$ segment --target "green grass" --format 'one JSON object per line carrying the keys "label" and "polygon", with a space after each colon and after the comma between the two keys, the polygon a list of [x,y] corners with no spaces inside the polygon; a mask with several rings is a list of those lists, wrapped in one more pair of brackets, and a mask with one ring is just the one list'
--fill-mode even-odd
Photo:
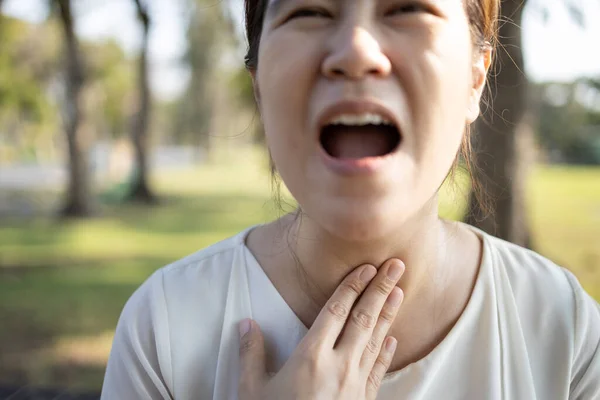
{"label": "green grass", "polygon": [[[155,269],[236,233],[252,224],[263,223],[282,213],[272,201],[269,178],[258,154],[240,153],[222,157],[219,164],[154,176],[153,186],[161,195],[161,205],[148,208],[127,205],[102,207],[100,216],[90,220],[61,223],[49,218],[2,220],[0,224],[0,380],[29,384],[59,385],[74,388],[98,389],[102,379],[104,364],[110,345],[111,335],[125,301]],[[528,197],[536,250],[573,270],[591,294],[600,299],[600,169],[542,167],[533,172]],[[464,211],[461,190],[444,190],[441,208],[443,214],[456,218]]]}
{"label": "green grass", "polygon": [[540,168],[532,174],[528,195],[529,217],[534,237],[535,250],[559,264],[573,271],[578,277],[588,292],[600,301],[600,168],[553,167],[551,168]]}

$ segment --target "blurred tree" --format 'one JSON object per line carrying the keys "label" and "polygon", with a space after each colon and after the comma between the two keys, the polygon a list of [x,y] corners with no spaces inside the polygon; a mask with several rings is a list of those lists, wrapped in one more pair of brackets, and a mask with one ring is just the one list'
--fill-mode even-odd
{"label": "blurred tree", "polygon": [[572,164],[600,164],[600,130],[600,110],[593,103],[593,97],[600,97],[600,91],[595,88],[595,81],[587,79],[581,79],[575,82],[565,83],[552,83],[540,84],[537,88],[541,102],[539,120],[538,138],[543,149],[547,151],[549,160],[553,162],[562,162]]}
{"label": "blurred tree", "polygon": [[107,140],[121,138],[125,133],[132,100],[134,87],[133,82],[134,78],[132,64],[127,58],[123,50],[115,40],[113,39],[103,42],[83,42],[82,45],[85,56],[86,64],[87,85],[92,98],[89,102],[86,120],[92,121],[97,132],[97,138],[103,138]]}
{"label": "blurred tree", "polygon": [[62,210],[62,215],[68,217],[77,217],[86,216],[91,213],[91,204],[88,157],[89,142],[82,134],[80,130],[81,116],[81,93],[84,82],[84,74],[81,55],[78,40],[75,33],[75,24],[70,0],[51,0],[58,9],[64,33],[66,52],[66,64],[65,91],[63,116],[67,140],[69,159],[69,181],[64,206]]}
{"label": "blurred tree", "polygon": [[139,58],[137,111],[134,116],[132,131],[132,140],[135,151],[135,169],[132,179],[130,195],[128,196],[128,200],[136,202],[152,203],[156,200],[154,195],[149,188],[148,175],[149,125],[149,121],[151,110],[151,96],[149,82],[148,61],[149,39],[149,34],[151,26],[151,21],[148,8],[148,4],[143,0],[134,0],[138,18],[143,30],[143,37],[140,57]]}
{"label": "blurred tree", "polygon": [[[481,185],[481,189],[489,195],[492,201],[483,207],[478,202],[473,191],[470,196],[467,222],[501,238],[531,248],[532,242],[526,209],[525,194],[528,170],[534,142],[533,137],[536,106],[529,93],[529,84],[524,72],[521,25],[523,10],[526,4],[536,8],[544,21],[548,18],[549,4],[542,1],[502,0],[499,33],[500,42],[496,54],[495,62],[496,68],[490,85],[492,96],[484,115],[476,124],[477,133],[474,137],[475,162],[478,166],[474,172],[474,177]],[[577,0],[562,0],[572,19],[582,27],[585,20],[581,3]]]}
{"label": "blurred tree", "polygon": [[530,135],[530,129],[527,108],[527,94],[528,82],[523,70],[523,56],[521,46],[521,24],[524,1],[520,0],[502,0],[499,34],[500,41],[495,60],[497,73],[491,83],[493,100],[484,112],[484,117],[476,123],[476,134],[473,142],[477,167],[474,171],[474,177],[493,201],[489,204],[491,210],[484,210],[476,200],[475,193],[471,193],[467,222],[499,237],[525,246],[531,243],[525,208],[525,183],[527,171],[523,151],[529,150],[518,147],[518,141],[526,143],[525,136]]}
{"label": "blurred tree", "polygon": [[218,75],[221,58],[228,50],[228,46],[233,43],[233,31],[226,14],[226,9],[223,3],[210,0],[189,0],[190,16],[187,29],[188,49],[184,58],[184,62],[190,69],[190,79],[189,84],[179,104],[175,128],[176,140],[181,143],[191,144],[197,147],[202,155],[209,154],[211,149],[211,134],[215,129],[215,117],[219,92],[226,89],[220,82]]}
{"label": "blurred tree", "polygon": [[[3,44],[0,48],[0,140],[10,150],[8,160],[52,158],[59,142],[55,134],[64,83],[64,70],[60,68],[60,54],[65,42],[61,35],[61,24],[53,18],[37,25],[18,19],[0,15],[0,35]],[[86,117],[82,129],[95,133],[95,138],[109,140],[123,136],[127,129],[126,125],[131,113],[133,80],[133,65],[115,39],[102,42],[79,40],[82,65],[86,78],[82,93],[81,108]]]}
{"label": "blurred tree", "polygon": [[42,149],[50,148],[53,139],[52,130],[56,117],[55,106],[47,94],[54,81],[60,41],[57,35],[56,27],[49,24],[39,25],[32,25],[16,19],[0,15],[0,36],[3,44],[0,48],[0,124],[1,128],[0,145],[3,143],[12,149],[10,160],[26,157],[37,159]]}

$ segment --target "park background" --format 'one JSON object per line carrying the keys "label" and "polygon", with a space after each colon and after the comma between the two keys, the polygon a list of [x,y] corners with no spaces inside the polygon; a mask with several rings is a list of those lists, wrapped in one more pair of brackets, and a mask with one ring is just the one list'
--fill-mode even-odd
{"label": "park background", "polygon": [[[258,223],[264,223],[294,208],[284,188],[284,204],[275,201],[267,156],[248,77],[244,70],[243,3],[237,0],[0,0],[0,397],[25,398],[67,396],[78,393],[98,394],[118,315],[130,294],[156,269]],[[600,45],[600,0],[505,0],[496,68],[491,79],[491,101],[481,124],[477,124],[475,144],[485,187],[495,200],[493,217],[482,218],[470,195],[469,178],[462,173],[442,190],[441,213],[447,218],[464,219],[471,209],[471,222],[504,238],[529,247],[574,272],[591,295],[600,301]]]}

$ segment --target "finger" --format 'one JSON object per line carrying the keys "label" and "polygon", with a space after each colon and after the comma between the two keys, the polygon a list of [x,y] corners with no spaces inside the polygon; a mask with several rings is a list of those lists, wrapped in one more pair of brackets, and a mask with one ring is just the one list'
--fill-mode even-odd
{"label": "finger", "polygon": [[382,382],[385,375],[388,370],[393,359],[397,344],[397,341],[394,337],[388,336],[385,341],[380,353],[367,379],[366,390],[366,398],[370,400],[376,399],[378,393]]}
{"label": "finger", "polygon": [[356,301],[363,292],[371,280],[376,276],[377,272],[376,268],[371,265],[364,265],[353,270],[342,282],[320,312],[307,335],[308,340],[318,343],[326,348],[332,349],[342,330],[353,306]]}
{"label": "finger", "polygon": [[391,327],[391,326],[397,315],[404,297],[403,291],[399,287],[395,286],[386,300],[370,340],[368,342],[360,363],[361,369],[367,371],[371,370],[381,350],[383,342]]}
{"label": "finger", "polygon": [[240,335],[240,345],[239,349],[240,361],[240,379],[238,388],[240,394],[246,395],[257,392],[264,382],[266,378],[266,368],[265,359],[264,340],[260,328],[256,323],[249,319],[245,319],[239,323]]}
{"label": "finger", "polygon": [[336,349],[352,358],[357,357],[357,362],[361,359],[369,340],[371,340],[374,329],[386,300],[402,275],[404,271],[404,265],[400,260],[392,259],[385,263],[376,276],[369,285],[354,308],[352,309],[343,333],[340,338]]}

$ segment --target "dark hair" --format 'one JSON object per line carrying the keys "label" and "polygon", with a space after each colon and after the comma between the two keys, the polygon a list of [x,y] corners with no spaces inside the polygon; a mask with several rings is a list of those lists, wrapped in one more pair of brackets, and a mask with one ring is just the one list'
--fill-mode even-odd
{"label": "dark hair", "polygon": [[[464,0],[466,13],[469,21],[473,45],[480,50],[488,48],[494,49],[497,43],[498,18],[501,0]],[[245,0],[245,10],[246,32],[249,45],[245,58],[246,68],[250,71],[255,71],[258,65],[258,57],[260,42],[267,5],[269,0]],[[462,159],[467,171],[471,178],[473,194],[480,208],[484,213],[491,214],[490,202],[481,183],[476,180],[474,172],[477,168],[473,155],[471,143],[471,128],[467,126],[455,163],[449,174],[451,180]],[[271,169],[273,178],[275,181],[275,167],[271,161]]]}

